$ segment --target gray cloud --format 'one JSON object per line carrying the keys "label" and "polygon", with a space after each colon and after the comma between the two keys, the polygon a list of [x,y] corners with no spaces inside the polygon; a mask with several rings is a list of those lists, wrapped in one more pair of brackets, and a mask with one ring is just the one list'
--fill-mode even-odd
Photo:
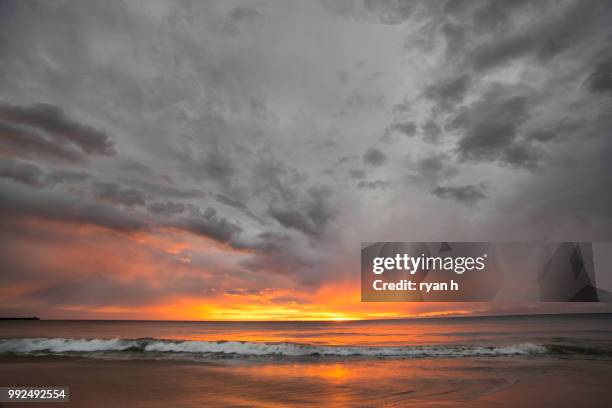
{"label": "gray cloud", "polygon": [[[32,139],[36,139],[40,147],[47,145],[55,144],[57,149],[73,148],[84,154],[109,156],[116,154],[114,144],[105,133],[88,125],[80,123],[68,117],[60,107],[49,104],[38,103],[30,105],[20,105],[0,104],[0,121],[13,126],[14,131],[20,128]],[[35,129],[35,132],[26,132],[25,129]],[[35,149],[35,145],[31,142],[30,149]],[[49,147],[44,151],[49,153]]]}
{"label": "gray cloud", "polygon": [[78,150],[71,146],[67,146],[45,138],[44,134],[41,131],[9,123],[0,122],[0,155],[6,157],[13,157],[27,159],[44,159],[52,161],[75,163],[81,163],[85,161],[85,157]]}
{"label": "gray cloud", "polygon": [[31,163],[8,159],[0,162],[0,177],[5,178],[34,187],[41,188],[52,184],[63,183],[76,183],[84,181],[90,178],[90,175],[86,173],[68,170],[56,170],[46,173],[39,167]]}
{"label": "gray cloud", "polygon": [[136,206],[144,206],[146,201],[146,195],[141,191],[129,188],[123,188],[116,183],[106,182],[97,182],[93,184],[92,189],[93,195],[99,200],[108,202],[114,204],[124,205],[129,207]]}
{"label": "gray cloud", "polygon": [[431,192],[434,195],[443,199],[453,199],[464,204],[471,205],[487,197],[484,185],[471,185],[457,186],[448,186],[444,187],[440,186],[435,187]]}
{"label": "gray cloud", "polygon": [[427,143],[438,144],[441,140],[442,130],[438,124],[434,120],[430,119],[422,125],[423,133],[424,133],[423,138]]}
{"label": "gray cloud", "polygon": [[437,183],[441,180],[452,178],[460,172],[453,164],[453,159],[449,154],[443,153],[435,153],[419,160],[412,166],[417,173],[410,178],[418,182],[423,182],[427,184],[432,184]]}
{"label": "gray cloud", "polygon": [[21,183],[36,187],[41,187],[47,184],[43,177],[43,171],[38,167],[29,163],[10,161],[6,161],[4,162],[0,162],[0,177],[8,178]]}
{"label": "gray cloud", "polygon": [[306,201],[298,208],[270,208],[269,213],[273,218],[286,228],[297,230],[309,236],[316,238],[320,237],[323,233],[328,223],[333,219],[335,212],[331,207],[329,200],[331,193],[329,189],[320,187],[309,189]]}
{"label": "gray cloud", "polygon": [[385,136],[388,136],[394,132],[397,132],[409,137],[415,136],[417,131],[416,124],[412,121],[403,122],[395,123],[389,126],[385,131]]}
{"label": "gray cloud", "polygon": [[495,161],[517,167],[535,168],[540,155],[530,143],[520,136],[519,130],[521,125],[529,118],[528,98],[523,94],[512,89],[508,89],[500,85],[493,85],[480,99],[461,111],[452,121],[451,128],[462,130],[464,135],[458,141],[457,150],[462,160]]}
{"label": "gray cloud", "polygon": [[374,167],[379,167],[387,161],[387,155],[382,152],[375,147],[370,148],[364,153],[363,158],[364,163]]}
{"label": "gray cloud", "polygon": [[242,29],[244,25],[255,22],[263,17],[261,13],[254,9],[247,7],[242,7],[238,6],[231,10],[228,15],[226,21],[224,28],[227,33],[234,36],[242,35],[243,33]]}
{"label": "gray cloud", "polygon": [[202,198],[206,196],[206,192],[196,189],[185,189],[176,187],[172,185],[150,182],[145,182],[134,180],[124,180],[125,183],[139,188],[152,195],[163,197],[188,199],[191,198]]}
{"label": "gray cloud", "polygon": [[[599,28],[610,15],[610,6],[605,1],[596,1],[573,2],[553,15],[551,19],[542,19],[525,30],[517,31],[510,31],[510,34],[482,44],[475,48],[469,57],[474,68],[478,70],[484,70],[496,67],[510,60],[530,55],[541,62],[546,62],[568,49],[576,46],[594,34],[599,33]],[[590,24],[583,24],[582,21],[590,21]]]}
{"label": "gray cloud", "polygon": [[435,101],[437,105],[440,109],[447,110],[452,109],[455,104],[463,101],[471,81],[470,75],[465,74],[460,76],[440,81],[435,84],[430,86],[425,89],[425,96],[430,99]]}
{"label": "gray cloud", "polygon": [[364,170],[360,169],[350,169],[349,172],[349,176],[353,179],[363,179],[366,177],[366,173]]}
{"label": "gray cloud", "polygon": [[385,190],[389,185],[389,183],[382,180],[378,180],[372,181],[362,180],[357,184],[357,188],[359,189],[370,190]]}
{"label": "gray cloud", "polygon": [[169,201],[164,202],[156,202],[152,203],[147,206],[148,211],[156,215],[167,217],[176,215],[184,212],[187,208],[185,204]]}
{"label": "gray cloud", "polygon": [[608,93],[612,96],[612,57],[609,60],[599,63],[593,71],[589,76],[586,81],[589,90],[594,93]]}
{"label": "gray cloud", "polygon": [[239,201],[230,198],[222,194],[216,194],[215,199],[219,202],[229,206],[235,208],[242,210],[248,210],[248,207],[243,203]]}
{"label": "gray cloud", "polygon": [[191,216],[185,217],[178,221],[178,225],[184,229],[193,233],[208,237],[220,242],[232,244],[236,244],[240,235],[242,228],[225,218],[217,216],[216,210],[211,207],[207,207],[203,212],[196,208],[191,208]]}
{"label": "gray cloud", "polygon": [[2,218],[23,217],[31,217],[48,219],[68,223],[82,223],[96,225],[109,229],[124,232],[129,232],[148,229],[148,225],[135,214],[127,214],[120,210],[110,206],[85,200],[76,200],[62,193],[41,191],[36,192],[0,189],[0,214]]}

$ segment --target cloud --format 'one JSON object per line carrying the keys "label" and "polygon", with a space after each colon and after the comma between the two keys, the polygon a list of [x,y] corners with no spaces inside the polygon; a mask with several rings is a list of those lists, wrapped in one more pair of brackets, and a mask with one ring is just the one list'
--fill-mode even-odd
{"label": "cloud", "polygon": [[315,238],[321,237],[328,223],[333,219],[335,212],[332,208],[329,201],[331,193],[329,189],[322,187],[308,189],[308,194],[304,202],[297,208],[286,208],[270,207],[269,214],[285,228],[297,230],[308,236]]}
{"label": "cloud", "polygon": [[440,109],[447,110],[452,109],[455,104],[462,102],[467,92],[472,78],[467,74],[465,74],[460,76],[439,81],[433,85],[431,85],[426,88],[424,93],[427,98],[435,101],[437,105]]}
{"label": "cloud", "polygon": [[[3,145],[12,145],[12,153],[29,157],[39,155],[44,156],[52,156],[62,160],[75,161],[84,160],[84,156],[91,155],[111,156],[117,154],[113,143],[105,133],[88,125],[80,123],[68,117],[60,107],[50,104],[39,103],[28,105],[20,105],[0,104],[0,122],[3,126],[0,131],[12,141]],[[8,150],[7,146],[2,150]]]}
{"label": "cloud", "polygon": [[366,173],[364,170],[360,169],[351,169],[350,168],[349,173],[350,178],[355,179],[363,179],[366,177]]}
{"label": "cloud", "polygon": [[375,167],[379,167],[387,161],[387,157],[384,153],[377,149],[372,147],[365,152],[363,156],[363,161],[368,165]]}
{"label": "cloud", "polygon": [[237,7],[232,9],[228,16],[233,20],[236,21],[246,22],[256,20],[262,17],[261,13],[254,9],[246,7]]}
{"label": "cloud", "polygon": [[242,210],[248,210],[248,207],[243,203],[239,201],[230,198],[222,194],[216,194],[215,199],[219,202],[229,206],[235,208]]}
{"label": "cloud", "polygon": [[46,187],[53,184],[64,183],[76,183],[84,181],[91,177],[88,173],[66,170],[54,170],[47,173],[37,166],[31,163],[8,159],[0,162],[0,177],[10,179],[16,182],[25,184],[33,187],[40,188]]}
{"label": "cloud", "polygon": [[372,190],[385,190],[389,185],[389,183],[381,180],[377,180],[373,181],[362,180],[357,184],[357,188],[359,189]]}
{"label": "cloud", "polygon": [[158,215],[165,217],[170,217],[182,213],[187,209],[186,205],[182,203],[178,203],[170,201],[164,202],[156,202],[152,203],[147,206],[148,211],[153,214]]}
{"label": "cloud", "polygon": [[453,165],[453,158],[449,154],[443,153],[433,153],[419,160],[412,166],[417,173],[410,178],[418,182],[423,182],[427,184],[432,184],[437,183],[441,180],[450,179],[459,173],[457,167]]}
{"label": "cloud", "polygon": [[457,151],[461,160],[484,161],[495,161],[515,167],[522,167],[531,169],[536,168],[540,154],[532,144],[520,136],[520,128],[530,116],[528,107],[529,99],[524,94],[500,85],[493,85],[481,98],[464,109],[452,120],[450,127],[464,132],[457,144]]}
{"label": "cloud", "polygon": [[11,179],[17,182],[29,185],[35,187],[44,187],[47,183],[43,178],[44,173],[40,168],[32,164],[28,163],[13,161],[0,162],[0,177]]}
{"label": "cloud", "polygon": [[589,90],[594,93],[607,93],[612,95],[612,57],[609,60],[599,63],[593,71],[588,77],[586,81]]}
{"label": "cloud", "polygon": [[309,235],[316,236],[318,233],[312,221],[304,214],[296,210],[290,209],[271,208],[268,213],[284,227],[297,230]]}
{"label": "cloud", "polygon": [[481,200],[487,198],[484,185],[471,185],[457,186],[446,186],[448,187],[437,186],[430,192],[436,196],[443,199],[453,199],[467,205],[472,205]]}
{"label": "cloud", "polygon": [[392,133],[397,132],[409,137],[415,136],[417,131],[416,124],[412,121],[408,121],[406,122],[402,122],[394,123],[388,127],[385,131],[385,136],[389,137]]}
{"label": "cloud", "polygon": [[199,181],[207,179],[219,183],[230,183],[236,171],[228,154],[219,151],[217,152],[204,154],[196,156],[191,153],[185,153],[181,154],[181,168],[185,174],[191,176],[194,180]]}
{"label": "cloud", "polygon": [[13,158],[32,159],[45,159],[50,161],[54,161],[70,163],[83,163],[85,159],[81,152],[71,146],[66,146],[51,140],[46,139],[45,135],[39,130],[27,128],[9,123],[0,122],[0,156]]}
{"label": "cloud", "polygon": [[[533,22],[525,27],[518,24],[514,25],[513,29],[505,29],[507,35],[497,36],[492,36],[490,41],[482,42],[474,48],[472,52],[466,56],[476,71],[483,71],[498,67],[511,60],[530,56],[540,62],[546,62],[566,51],[577,46],[595,35],[601,34],[611,10],[608,3],[594,0],[596,1],[571,2],[545,18],[537,18],[532,20]],[[540,5],[546,10],[547,4],[532,3],[529,4],[535,13]],[[491,31],[495,30],[496,26],[491,26]],[[589,21],[589,24],[583,24],[582,21]]]}
{"label": "cloud", "polygon": [[242,29],[244,25],[255,22],[263,18],[262,14],[256,10],[248,7],[242,7],[238,6],[231,10],[228,15],[226,21],[224,28],[227,33],[233,36],[243,35]]}
{"label": "cloud", "polygon": [[442,131],[439,125],[433,120],[429,119],[429,120],[425,122],[422,126],[423,132],[424,132],[423,139],[425,142],[433,144],[437,144],[441,141]]}
{"label": "cloud", "polygon": [[192,208],[190,216],[178,220],[177,226],[196,234],[211,238],[222,243],[237,244],[239,236],[243,229],[226,218],[217,216],[216,210],[211,207],[207,207],[203,212],[196,208]]}
{"label": "cloud", "polygon": [[123,188],[116,183],[106,182],[97,182],[93,184],[92,190],[93,196],[99,200],[108,202],[114,204],[124,205],[129,207],[138,206],[144,206],[146,202],[146,195],[141,191],[129,188]]}
{"label": "cloud", "polygon": [[186,189],[171,185],[159,183],[138,181],[139,180],[124,180],[125,183],[139,188],[147,192],[148,194],[161,197],[174,198],[178,199],[201,198],[205,197],[207,195],[204,191],[197,189]]}
{"label": "cloud", "polygon": [[82,199],[77,200],[62,193],[40,190],[36,191],[0,189],[0,213],[2,218],[9,219],[13,217],[30,217],[46,219],[60,222],[95,225],[112,230],[126,233],[148,229],[148,225],[137,214],[128,214],[114,207]]}
{"label": "cloud", "polygon": [[418,3],[407,2],[395,0],[365,0],[363,3],[367,10],[376,14],[380,20],[381,23],[393,25],[400,24],[409,18],[415,11],[418,5]]}

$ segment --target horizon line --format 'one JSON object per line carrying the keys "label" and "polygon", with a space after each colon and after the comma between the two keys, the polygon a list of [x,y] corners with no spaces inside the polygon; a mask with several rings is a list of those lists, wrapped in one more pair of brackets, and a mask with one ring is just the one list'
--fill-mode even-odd
{"label": "horizon line", "polygon": [[413,320],[432,320],[455,319],[486,318],[536,317],[564,316],[577,315],[612,315],[612,312],[562,312],[558,313],[527,313],[519,314],[515,313],[505,314],[483,314],[431,316],[391,317],[387,318],[359,319],[332,319],[312,320],[308,319],[302,320],[297,319],[279,320],[183,320],[161,319],[85,319],[55,318],[49,319],[36,316],[14,317],[0,317],[0,321],[70,321],[113,322],[167,322],[200,323],[310,323],[335,323],[358,322],[394,321]]}

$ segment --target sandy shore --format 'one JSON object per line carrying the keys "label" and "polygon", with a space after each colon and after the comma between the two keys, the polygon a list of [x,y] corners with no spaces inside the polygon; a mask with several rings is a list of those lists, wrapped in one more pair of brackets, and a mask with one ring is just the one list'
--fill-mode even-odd
{"label": "sandy shore", "polygon": [[[404,406],[538,407],[609,406],[612,395],[610,384],[612,365],[610,361],[584,360],[498,358],[410,360],[352,360],[260,363],[226,362],[219,364],[167,361],[121,361],[61,358],[1,357],[0,362],[0,386],[70,386],[71,402],[63,406],[90,407],[127,406],[131,407],[272,406]],[[46,405],[28,403],[20,405],[27,407]],[[3,406],[16,407],[21,404],[10,403]]]}

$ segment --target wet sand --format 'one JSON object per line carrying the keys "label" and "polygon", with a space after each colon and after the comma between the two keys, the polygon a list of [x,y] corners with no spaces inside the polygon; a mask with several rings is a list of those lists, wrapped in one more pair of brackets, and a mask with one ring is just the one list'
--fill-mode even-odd
{"label": "wet sand", "polygon": [[603,360],[532,358],[498,358],[391,360],[364,360],[342,359],[330,361],[258,362],[228,361],[208,363],[146,360],[105,360],[52,357],[1,357],[0,362],[0,386],[70,386],[71,402],[67,404],[4,403],[6,407],[60,406],[93,407],[123,406],[128,407],[226,407],[326,406],[397,407],[405,406],[446,407],[466,406],[477,407],[572,407],[579,406],[600,407],[609,406],[612,395],[612,362]]}

